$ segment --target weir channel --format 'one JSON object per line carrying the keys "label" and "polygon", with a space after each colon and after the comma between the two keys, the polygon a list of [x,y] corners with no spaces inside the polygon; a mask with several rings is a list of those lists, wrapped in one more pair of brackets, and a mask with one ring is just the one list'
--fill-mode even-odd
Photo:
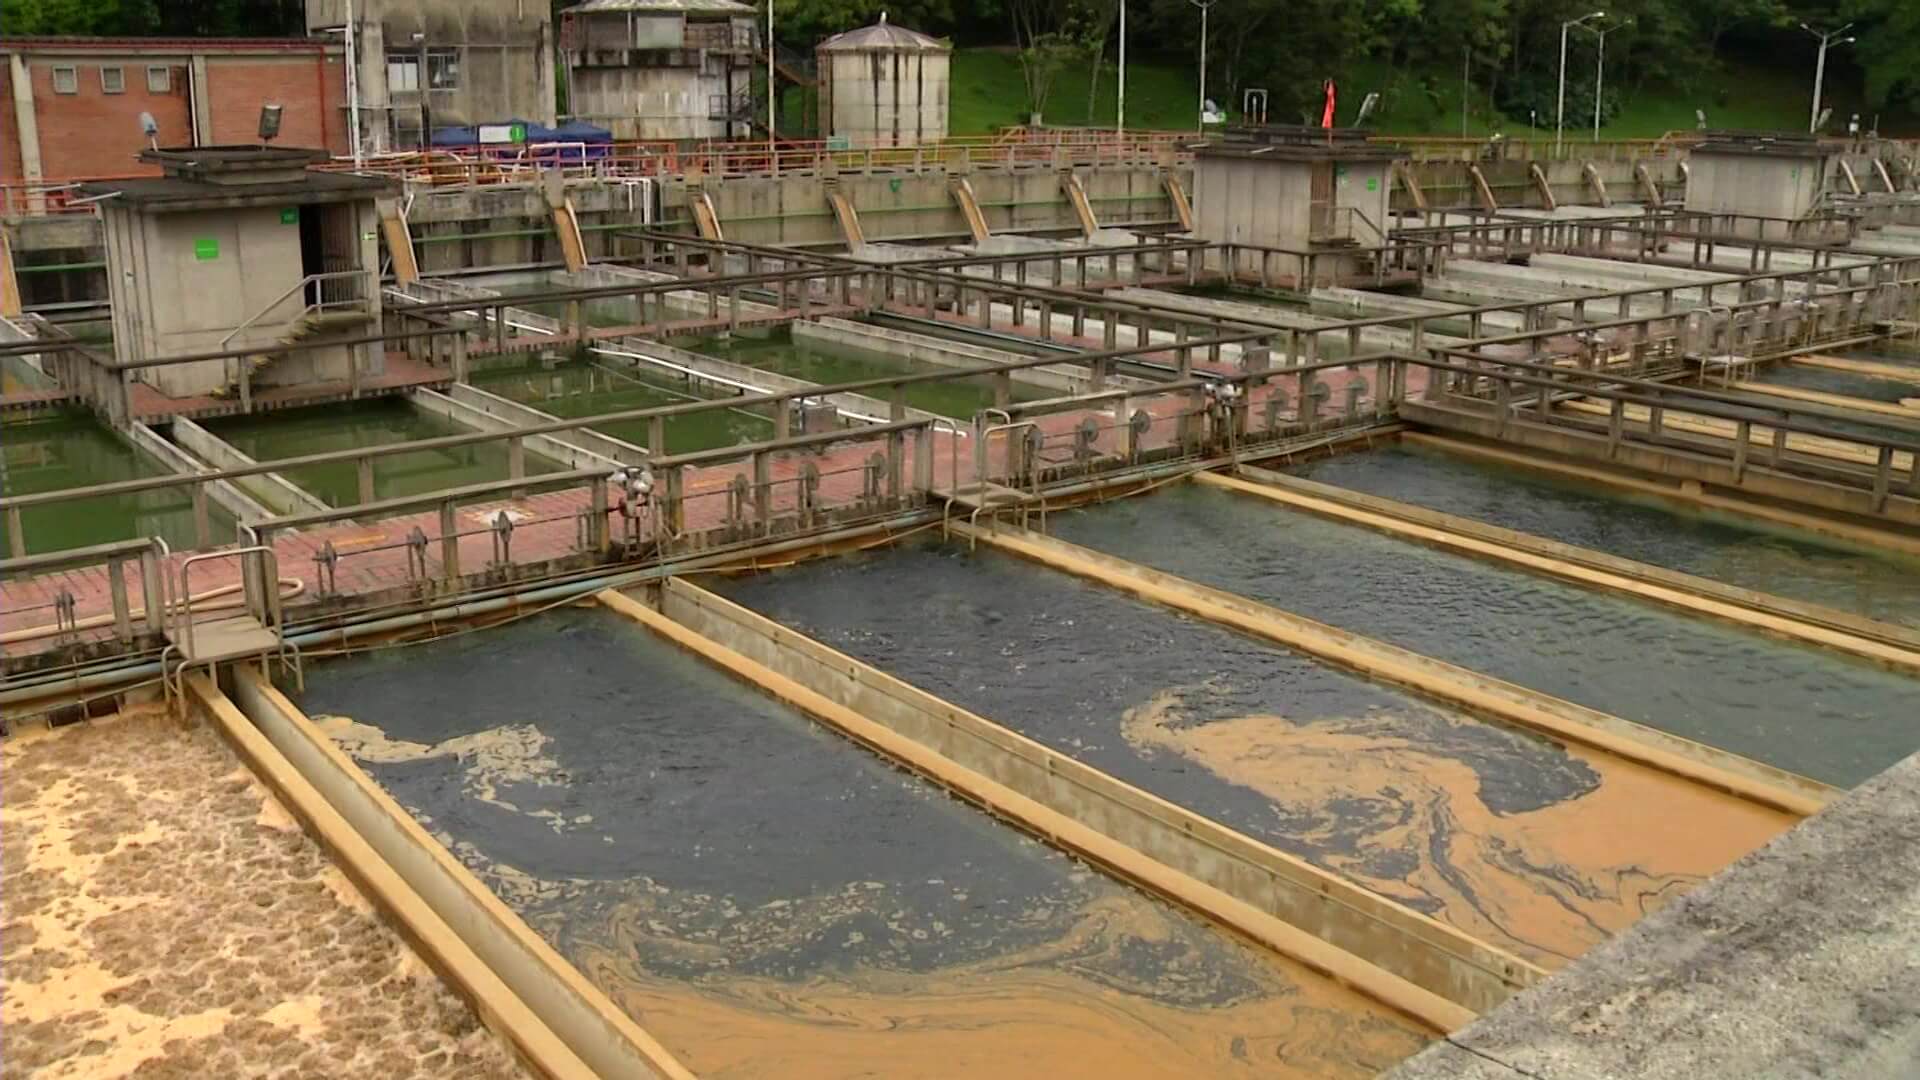
{"label": "weir channel", "polygon": [[1404,441],[1358,453],[1344,453],[1287,466],[1290,475],[1391,499],[1747,588],[1852,611],[1872,618],[1920,627],[1920,561],[1783,526],[1774,526],[1649,496],[1635,496],[1548,472],[1478,460]]}
{"label": "weir channel", "polygon": [[476,636],[314,665],[301,704],[330,735],[568,959],[701,1076],[868,1076],[880,1057],[894,1074],[968,1076],[1016,1056],[1030,1074],[1368,1076],[1414,1051],[1430,1031],[1300,966],[1277,959],[999,824],[605,610],[565,610]]}
{"label": "weir channel", "polygon": [[1907,719],[1920,714],[1920,686],[1913,679],[1836,655],[1685,617],[1642,602],[1596,593],[1228,493],[1185,485],[1148,497],[1052,518],[1052,531],[1061,537],[1617,716],[1829,783],[1854,784],[1920,747]]}
{"label": "weir channel", "polygon": [[[721,583],[722,592],[787,625],[1075,758],[1324,868],[1547,968],[1556,968],[1791,824],[1792,818],[1633,764],[1436,706],[1316,661],[996,553],[929,543]],[[1654,821],[1666,813],[1681,813],[1701,826],[1684,836],[1662,836]]]}

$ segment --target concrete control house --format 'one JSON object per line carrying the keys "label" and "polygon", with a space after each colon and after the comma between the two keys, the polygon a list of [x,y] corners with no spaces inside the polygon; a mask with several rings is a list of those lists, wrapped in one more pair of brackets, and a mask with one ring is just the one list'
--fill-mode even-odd
{"label": "concrete control house", "polygon": [[1363,131],[1276,125],[1228,127],[1223,138],[1205,143],[1195,154],[1195,234],[1211,242],[1261,246],[1300,253],[1372,248],[1387,244],[1392,166],[1405,152],[1370,142]]}
{"label": "concrete control house", "polygon": [[733,0],[589,0],[562,11],[561,43],[568,70],[570,117],[610,129],[616,139],[698,139],[751,136],[757,122],[764,131],[764,99],[753,94],[753,77],[762,42],[756,8]]}
{"label": "concrete control house", "polygon": [[[1705,214],[1732,214],[1796,224],[1794,239],[1817,243],[1828,238],[1843,243],[1846,234],[1844,223],[1817,215],[1828,193],[1827,179],[1835,161],[1833,151],[1811,134],[1712,131],[1689,155],[1685,207],[1689,212]],[[1758,222],[1733,222],[1727,227],[1731,232],[1753,234]]]}
{"label": "concrete control house", "polygon": [[[142,158],[163,168],[165,176],[85,185],[84,194],[97,199],[104,225],[116,355],[124,362],[253,347],[262,351],[245,361],[247,382],[258,387],[350,379],[353,374],[378,375],[384,368],[384,351],[360,344],[280,356],[276,346],[362,336],[379,327],[377,196],[393,193],[393,183],[381,178],[308,171],[307,166],[326,159],[325,151],[255,146],[150,149]],[[169,397],[235,393],[243,375],[236,361],[217,360],[144,369],[139,376]]]}
{"label": "concrete control house", "polygon": [[921,145],[945,139],[948,129],[951,46],[946,42],[887,22],[884,12],[877,24],[842,33],[820,43],[816,49],[825,133],[855,148]]}

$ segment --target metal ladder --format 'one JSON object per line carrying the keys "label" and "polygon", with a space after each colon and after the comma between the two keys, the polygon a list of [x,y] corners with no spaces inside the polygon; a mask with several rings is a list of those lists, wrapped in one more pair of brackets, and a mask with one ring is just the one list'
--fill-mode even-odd
{"label": "metal ladder", "polygon": [[[297,686],[304,690],[303,662],[297,646],[285,637],[276,554],[269,546],[257,545],[188,556],[178,568],[177,595],[163,599],[168,616],[164,633],[167,641],[160,658],[163,689],[170,707],[184,701],[184,681],[191,668],[205,667],[210,675],[220,662],[252,658],[278,660],[284,670],[293,675]],[[239,609],[195,613],[192,608],[191,573],[196,565],[223,560],[239,561],[243,601]]]}

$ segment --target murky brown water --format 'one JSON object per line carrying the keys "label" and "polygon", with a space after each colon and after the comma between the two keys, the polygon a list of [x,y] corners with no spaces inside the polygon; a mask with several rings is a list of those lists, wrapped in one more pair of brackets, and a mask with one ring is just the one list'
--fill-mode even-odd
{"label": "murky brown water", "polygon": [[6,883],[0,903],[0,964],[6,969],[0,1016],[6,1032],[0,1077],[515,1077],[523,1074],[500,1044],[391,930],[211,731],[152,715],[19,735],[0,748],[5,784],[0,810],[0,857]]}
{"label": "murky brown water", "polygon": [[[1302,834],[1343,852],[1323,862],[1382,895],[1436,911],[1437,917],[1479,938],[1551,968],[1569,961],[1789,828],[1794,818],[1617,758],[1571,746],[1566,750],[1598,779],[1574,797],[1518,812],[1494,810],[1482,797],[1480,774],[1442,739],[1420,740],[1376,715],[1297,722],[1269,714],[1219,718],[1205,686],[1168,691],[1126,714],[1121,733],[1142,754],[1173,754],[1202,765],[1223,779],[1263,793]],[[1474,721],[1432,719],[1454,726]]]}
{"label": "murky brown water", "polygon": [[609,613],[582,610],[410,651],[402,663],[376,655],[312,671],[304,701],[315,721],[586,977],[702,1077],[1017,1077],[1372,1076],[1419,1050],[1435,1033],[1369,999],[1093,870],[904,773]]}

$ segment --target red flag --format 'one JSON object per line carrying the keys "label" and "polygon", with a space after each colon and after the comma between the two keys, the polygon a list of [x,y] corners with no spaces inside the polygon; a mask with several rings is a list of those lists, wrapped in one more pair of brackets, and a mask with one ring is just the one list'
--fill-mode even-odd
{"label": "red flag", "polygon": [[1325,101],[1322,123],[1322,128],[1329,129],[1334,127],[1336,96],[1335,82],[1329,78],[1324,83]]}

